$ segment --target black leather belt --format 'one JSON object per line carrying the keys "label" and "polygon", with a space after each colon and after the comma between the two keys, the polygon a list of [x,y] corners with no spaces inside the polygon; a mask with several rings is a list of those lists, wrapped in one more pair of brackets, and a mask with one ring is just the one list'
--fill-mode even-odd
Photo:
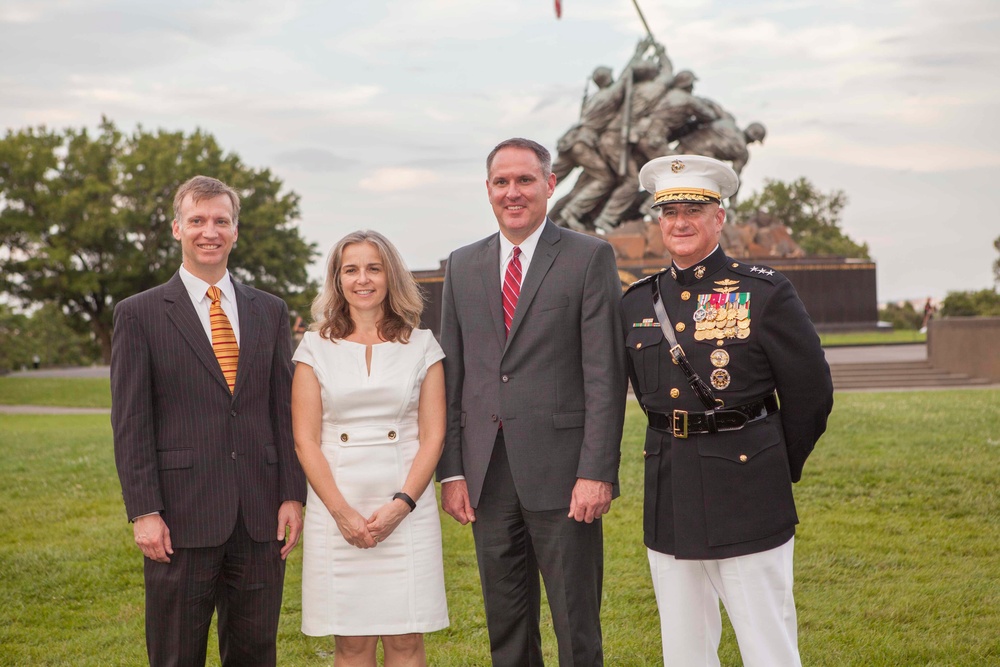
{"label": "black leather belt", "polygon": [[700,434],[740,430],[750,422],[762,418],[779,410],[777,396],[773,392],[762,398],[745,404],[707,412],[690,412],[676,409],[670,414],[648,411],[649,428],[669,433],[678,438],[685,438],[692,434]]}

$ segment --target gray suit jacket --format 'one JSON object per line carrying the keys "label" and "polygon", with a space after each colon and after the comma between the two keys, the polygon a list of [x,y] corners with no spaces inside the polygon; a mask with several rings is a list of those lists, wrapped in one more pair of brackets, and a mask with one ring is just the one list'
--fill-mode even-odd
{"label": "gray suit jacket", "polygon": [[626,385],[624,345],[618,314],[621,289],[611,245],[599,239],[560,228],[547,220],[524,280],[509,336],[504,331],[500,276],[499,233],[453,252],[448,261],[443,292],[441,343],[447,356],[444,361],[448,404],[446,443],[438,469],[438,479],[465,475],[473,508],[477,505],[501,420],[512,476],[521,502],[530,512],[568,508],[577,477],[612,482],[617,490]]}
{"label": "gray suit jacket", "polygon": [[115,455],[128,517],[160,511],[168,527],[174,547],[191,548],[219,546],[232,534],[239,510],[249,535],[257,542],[276,540],[278,510],[283,500],[305,501],[305,479],[295,455],[290,422],[291,344],[287,306],[277,297],[234,282],[241,333],[240,354],[235,389],[231,395],[208,338],[180,278],[177,273],[168,283],[121,301],[115,308],[111,368],[112,415]]}

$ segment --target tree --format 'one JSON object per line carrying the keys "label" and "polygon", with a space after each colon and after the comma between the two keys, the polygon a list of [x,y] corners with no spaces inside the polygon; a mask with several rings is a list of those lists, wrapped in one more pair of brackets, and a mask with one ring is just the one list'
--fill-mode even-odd
{"label": "tree", "polygon": [[[994,281],[995,285],[1000,286],[1000,258],[996,259],[993,265]],[[1000,253],[1000,236],[998,236],[993,243],[994,248]]]}
{"label": "tree", "polygon": [[756,211],[762,211],[774,217],[788,227],[793,238],[809,256],[835,256],[870,259],[869,250],[867,243],[858,244],[843,233],[839,226],[841,213],[848,201],[844,191],[836,191],[826,194],[818,190],[810,181],[803,177],[789,184],[778,180],[767,179],[762,191],[754,194],[737,205],[736,210],[741,217],[748,217]]}
{"label": "tree", "polygon": [[984,289],[979,291],[949,292],[942,303],[940,310],[941,315],[947,317],[974,316],[987,317],[1000,317],[1000,294],[994,289]]}
{"label": "tree", "polygon": [[890,323],[895,330],[917,330],[921,328],[923,321],[923,313],[917,312],[912,303],[908,301],[901,303],[888,303],[886,307],[879,310],[878,315],[879,320]]}
{"label": "tree", "polygon": [[30,315],[18,313],[5,304],[0,304],[0,374],[10,371],[33,366],[36,355],[41,366],[72,366],[89,365],[100,359],[100,351],[91,333],[82,334],[71,328],[64,313],[54,304],[47,304]]}
{"label": "tree", "polygon": [[234,153],[225,154],[212,136],[199,130],[187,136],[180,132],[146,132],[140,125],[132,135],[124,135],[105,117],[94,137],[85,129],[68,129],[61,133],[43,127],[9,131],[0,142],[0,289],[23,305],[51,303],[60,307],[75,330],[92,332],[107,363],[109,359],[113,308],[119,300],[167,281],[180,264],[180,248],[171,233],[173,195],[181,183],[196,174],[211,175],[229,184],[241,194],[240,242],[231,254],[229,268],[237,279],[287,299],[291,308],[305,312],[316,286],[307,279],[306,267],[316,254],[315,246],[302,239],[295,221],[299,214],[299,197],[294,192],[280,193],[283,184],[266,169],[247,168]]}

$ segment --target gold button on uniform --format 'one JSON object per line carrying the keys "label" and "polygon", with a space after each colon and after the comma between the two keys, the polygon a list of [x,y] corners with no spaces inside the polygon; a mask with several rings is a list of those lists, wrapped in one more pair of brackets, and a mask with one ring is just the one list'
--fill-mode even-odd
{"label": "gold button on uniform", "polygon": [[683,291],[680,296],[681,300],[686,301],[690,299],[691,295],[692,294],[688,291]]}
{"label": "gold button on uniform", "polygon": [[680,332],[684,331],[686,327],[684,323],[682,322],[678,322],[675,326],[676,331]]}
{"label": "gold button on uniform", "polygon": [[348,442],[349,438],[348,434],[346,433],[342,433],[340,437],[341,441],[344,442]]}
{"label": "gold button on uniform", "polygon": [[388,433],[388,437],[390,440],[394,440],[397,436],[397,434],[395,430],[390,430]]}
{"label": "gold button on uniform", "polygon": [[635,346],[637,348],[635,349],[640,349],[642,347],[642,343],[641,342],[637,342]]}
{"label": "gold button on uniform", "polygon": [[748,458],[748,456],[744,454],[742,454],[739,456],[739,460],[743,463],[747,462]]}
{"label": "gold button on uniform", "polygon": [[680,396],[680,392],[678,388],[673,388],[670,390],[670,394],[671,398],[677,398]]}

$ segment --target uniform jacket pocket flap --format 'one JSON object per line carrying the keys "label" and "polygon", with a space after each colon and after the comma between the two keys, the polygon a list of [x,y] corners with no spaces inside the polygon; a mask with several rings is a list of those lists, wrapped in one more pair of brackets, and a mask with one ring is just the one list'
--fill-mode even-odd
{"label": "uniform jacket pocket flap", "polygon": [[159,470],[181,469],[193,467],[193,449],[180,449],[162,450],[157,452]]}
{"label": "uniform jacket pocket flap", "polygon": [[554,413],[552,417],[553,421],[553,427],[556,429],[582,428],[585,422],[585,411],[579,411],[577,412]]}
{"label": "uniform jacket pocket flap", "polygon": [[271,445],[271,446],[264,446],[265,456],[267,464],[278,464],[278,455],[277,450],[275,446]]}
{"label": "uniform jacket pocket flap", "polygon": [[652,429],[647,429],[643,453],[646,458],[659,455],[661,452],[661,444],[665,437],[663,434]]}
{"label": "uniform jacket pocket flap", "polygon": [[635,350],[640,350],[661,343],[664,339],[662,330],[657,325],[653,327],[640,327],[634,328],[628,332],[626,339],[626,347]]}
{"label": "uniform jacket pocket flap", "polygon": [[726,459],[741,464],[746,463],[762,452],[781,443],[780,434],[775,426],[766,422],[739,431],[723,432],[715,434],[701,436],[697,448],[700,456]]}

